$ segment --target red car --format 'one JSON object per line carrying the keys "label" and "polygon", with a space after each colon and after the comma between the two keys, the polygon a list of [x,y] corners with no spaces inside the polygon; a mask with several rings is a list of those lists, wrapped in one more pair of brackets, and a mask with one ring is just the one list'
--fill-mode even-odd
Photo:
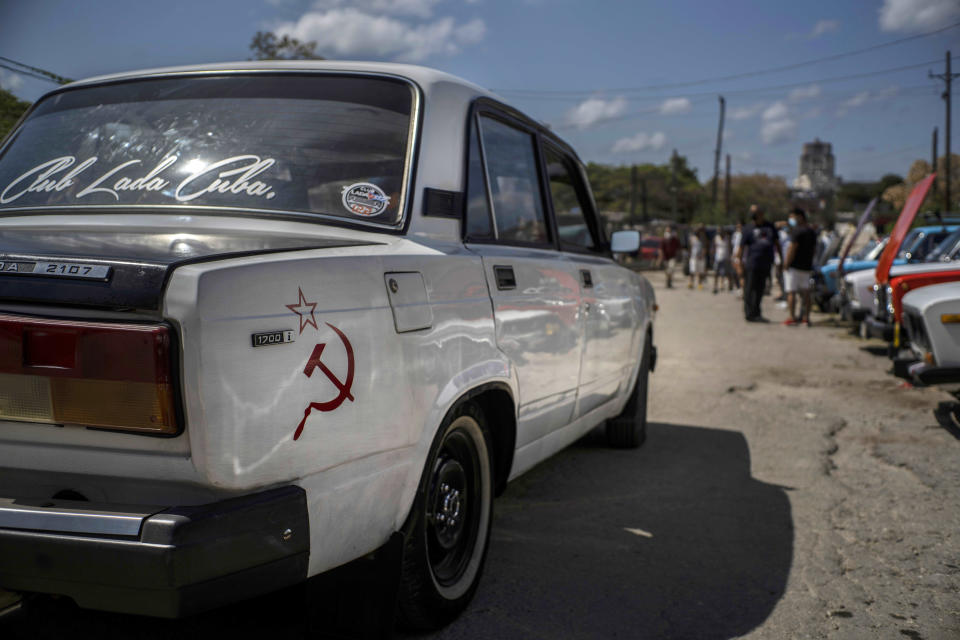
{"label": "red car", "polygon": [[890,303],[888,307],[892,307],[894,326],[894,346],[899,348],[902,322],[903,305],[902,300],[904,295],[910,291],[927,286],[949,282],[960,281],[960,265],[954,270],[912,274],[891,278],[890,283]]}
{"label": "red car", "polygon": [[656,261],[658,256],[660,244],[662,239],[657,236],[649,236],[642,239],[639,251],[639,258],[644,261]]}

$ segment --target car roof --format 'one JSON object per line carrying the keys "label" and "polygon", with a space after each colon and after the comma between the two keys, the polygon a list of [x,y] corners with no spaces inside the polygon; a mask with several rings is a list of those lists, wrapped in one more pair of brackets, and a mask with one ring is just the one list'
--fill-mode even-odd
{"label": "car roof", "polygon": [[478,94],[502,100],[490,91],[459,77],[434,69],[417,65],[394,63],[359,61],[293,60],[270,60],[268,61],[242,61],[153,68],[123,72],[86,78],[64,86],[71,87],[130,79],[169,75],[256,71],[318,71],[381,74],[397,76],[410,79],[425,89],[441,83],[453,83],[471,89]]}

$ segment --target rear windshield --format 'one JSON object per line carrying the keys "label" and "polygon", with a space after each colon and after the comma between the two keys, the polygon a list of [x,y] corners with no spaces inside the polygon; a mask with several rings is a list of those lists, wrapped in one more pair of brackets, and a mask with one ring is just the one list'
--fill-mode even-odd
{"label": "rear windshield", "polygon": [[414,91],[408,83],[390,78],[323,75],[259,75],[199,76],[144,80],[65,91],[42,100],[25,121],[0,156],[0,210],[23,207],[164,205],[303,212],[396,226],[402,218],[412,125]]}

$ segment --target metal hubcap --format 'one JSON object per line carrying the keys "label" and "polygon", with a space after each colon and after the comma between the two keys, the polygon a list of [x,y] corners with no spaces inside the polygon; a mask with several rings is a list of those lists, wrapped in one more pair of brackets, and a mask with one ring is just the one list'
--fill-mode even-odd
{"label": "metal hubcap", "polygon": [[433,525],[437,541],[442,548],[449,550],[456,546],[463,531],[467,505],[466,474],[462,465],[454,459],[448,459],[443,461],[437,470],[434,484],[435,488],[431,521]]}

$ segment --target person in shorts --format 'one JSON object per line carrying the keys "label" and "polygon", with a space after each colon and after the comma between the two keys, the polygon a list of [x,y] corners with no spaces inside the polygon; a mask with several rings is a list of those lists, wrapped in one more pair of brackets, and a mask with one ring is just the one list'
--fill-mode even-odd
{"label": "person in shorts", "polygon": [[[790,232],[790,242],[784,262],[785,269],[784,284],[787,295],[787,302],[790,316],[783,324],[789,326],[802,322],[810,327],[811,288],[810,284],[817,241],[816,232],[808,225],[804,209],[797,208],[792,211],[789,218]],[[799,316],[796,314],[797,298],[801,297],[801,312]]]}
{"label": "person in shorts", "polygon": [[688,288],[693,289],[695,278],[699,289],[703,289],[703,285],[706,275],[706,267],[708,246],[708,242],[704,226],[700,225],[690,234],[689,241],[689,248],[690,252],[689,263],[689,279]]}
{"label": "person in shorts", "polygon": [[732,290],[732,281],[730,263],[730,240],[727,232],[722,229],[718,229],[713,241],[714,249],[714,282],[713,293],[716,294],[721,286]]}
{"label": "person in shorts", "polygon": [[658,253],[658,266],[664,268],[666,279],[666,288],[672,288],[672,283],[673,275],[676,269],[677,261],[681,248],[680,242],[675,233],[672,227],[667,227],[661,240]]}

